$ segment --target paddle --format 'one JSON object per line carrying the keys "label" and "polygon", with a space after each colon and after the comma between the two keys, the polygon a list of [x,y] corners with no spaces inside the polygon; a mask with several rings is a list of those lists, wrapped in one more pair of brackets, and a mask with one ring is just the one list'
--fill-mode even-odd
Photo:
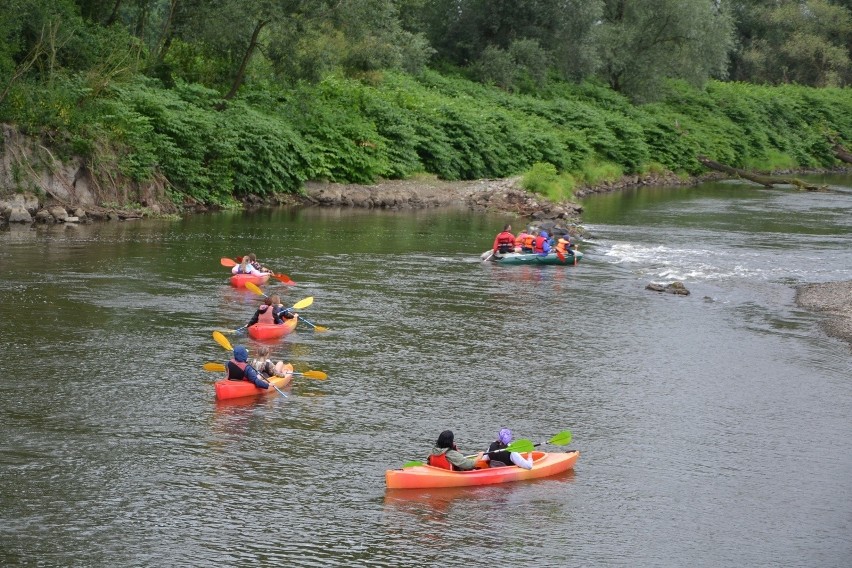
{"label": "paddle", "polygon": [[[291,374],[303,376],[307,378],[319,380],[327,380],[327,373],[320,371],[311,370],[303,373],[299,372],[291,371]],[[204,370],[211,371],[223,372],[227,369],[224,364],[212,362],[208,362],[203,365]]]}
{"label": "paddle", "polygon": [[224,258],[224,257],[220,259],[220,264],[225,267],[229,267],[231,268],[237,265],[238,263],[233,260],[229,258]]}
{"label": "paddle", "polygon": [[[535,447],[547,444],[557,445],[561,446],[569,444],[572,439],[572,432],[565,430],[555,435],[545,442],[534,444],[529,439],[520,439],[510,443],[506,448],[499,450],[511,452],[524,453],[533,451]],[[427,465],[423,462],[414,460],[403,464],[403,468]],[[471,458],[476,457],[476,454],[465,457]]]}
{"label": "paddle", "polygon": [[[233,351],[233,347],[228,340],[221,332],[215,331],[212,334],[213,338],[220,346],[229,351]],[[285,393],[275,385],[272,383],[267,381],[269,386],[273,387],[276,391],[284,397],[287,398],[287,394]]]}

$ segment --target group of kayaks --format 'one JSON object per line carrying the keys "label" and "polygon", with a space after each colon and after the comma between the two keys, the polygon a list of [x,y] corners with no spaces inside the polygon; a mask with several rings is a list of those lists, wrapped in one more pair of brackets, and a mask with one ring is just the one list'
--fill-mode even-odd
{"label": "group of kayaks", "polygon": [[[563,453],[534,451],[526,453],[527,458],[532,457],[533,463],[531,470],[515,466],[492,467],[485,461],[478,462],[475,469],[468,471],[454,471],[419,463],[398,469],[387,470],[385,476],[387,489],[417,489],[477,486],[536,479],[555,475],[572,469],[580,454],[575,450]],[[511,253],[485,258],[487,250],[482,259],[507,264],[576,264],[583,254],[576,250],[569,256],[553,253],[544,256],[535,254]],[[216,400],[229,400],[268,394],[274,389],[259,389],[251,382],[222,379],[215,383]],[[281,324],[255,324],[247,328],[249,336],[257,340],[277,339],[293,331],[297,323],[298,316]],[[259,291],[257,287],[266,284],[270,278],[270,274],[237,274],[230,277],[231,286]],[[269,382],[278,393],[292,381],[294,372],[291,364],[286,364],[284,376],[269,377]],[[228,340],[216,331],[213,338],[227,349],[233,349]]]}
{"label": "group of kayaks", "polygon": [[[265,395],[277,392],[284,394],[281,389],[289,385],[295,375],[322,380],[328,377],[322,371],[308,371],[304,373],[295,373],[292,365],[288,363],[284,367],[283,376],[272,376],[267,379],[271,388],[262,390],[249,381],[237,381],[224,378],[215,382],[214,386],[216,400],[223,401]],[[244,330],[252,339],[260,341],[279,339],[294,331],[299,321],[299,315],[294,315],[292,319],[287,319],[281,324],[259,322],[239,330],[233,330],[226,333],[234,333]],[[290,285],[296,284],[287,275],[274,273],[252,274],[239,273],[229,276],[230,284],[236,288],[245,289],[261,296],[266,296],[259,286],[267,284],[271,277]],[[228,339],[219,331],[214,331],[213,339],[228,351],[233,351],[233,347]],[[309,296],[296,304],[289,309],[299,310],[312,304],[313,298]],[[226,372],[225,364],[207,363],[205,370]],[[232,267],[239,262],[223,257],[220,262],[223,266]],[[326,331],[324,327],[310,324],[315,330]]]}

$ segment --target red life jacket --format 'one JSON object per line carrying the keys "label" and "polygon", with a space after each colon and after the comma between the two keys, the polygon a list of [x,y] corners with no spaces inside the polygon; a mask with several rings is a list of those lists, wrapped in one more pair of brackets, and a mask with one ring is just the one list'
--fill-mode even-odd
{"label": "red life jacket", "polygon": [[503,253],[507,252],[514,248],[515,238],[510,232],[504,231],[499,234],[496,238],[495,249],[496,249]]}
{"label": "red life jacket", "polygon": [[272,306],[264,305],[259,308],[259,312],[260,311],[257,323],[270,324],[275,324]]}
{"label": "red life jacket", "polygon": [[247,362],[239,362],[232,358],[227,364],[228,378],[230,380],[240,381],[241,380],[245,380],[245,369],[247,365]]}
{"label": "red life jacket", "polygon": [[539,235],[539,236],[535,238],[534,252],[537,253],[543,253],[544,251],[543,245],[546,240],[544,237]]}
{"label": "red life jacket", "polygon": [[438,455],[430,454],[427,458],[427,464],[431,466],[446,469],[451,471],[454,469],[452,465],[447,458],[445,453]]}

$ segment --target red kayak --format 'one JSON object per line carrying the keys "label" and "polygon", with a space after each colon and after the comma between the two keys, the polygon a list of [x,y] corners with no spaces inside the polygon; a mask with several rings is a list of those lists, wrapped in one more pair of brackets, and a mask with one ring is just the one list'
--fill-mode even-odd
{"label": "red kayak", "polygon": [[247,330],[250,337],[256,340],[263,340],[278,339],[283,337],[293,331],[297,324],[298,315],[290,319],[281,324],[275,324],[257,323],[248,327]]}
{"label": "red kayak", "polygon": [[388,489],[411,489],[486,485],[546,477],[572,469],[580,454],[577,450],[565,453],[548,453],[536,451],[532,452],[534,461],[532,469],[528,470],[515,466],[488,468],[486,461],[476,464],[485,468],[468,471],[452,471],[427,465],[417,466],[386,471],[386,484]]}
{"label": "red kayak", "polygon": [[[250,396],[271,394],[278,392],[273,388],[265,389],[261,389],[257,387],[251,382],[243,380],[237,381],[225,379],[221,379],[215,383],[216,400],[225,400]],[[280,389],[285,387],[291,382],[293,369],[292,365],[288,363],[284,367],[287,372],[285,376],[281,377],[271,377],[269,381]]]}
{"label": "red kayak", "polygon": [[266,284],[270,277],[270,274],[236,274],[230,277],[231,285],[237,288],[244,288],[245,284],[249,282],[258,286]]}

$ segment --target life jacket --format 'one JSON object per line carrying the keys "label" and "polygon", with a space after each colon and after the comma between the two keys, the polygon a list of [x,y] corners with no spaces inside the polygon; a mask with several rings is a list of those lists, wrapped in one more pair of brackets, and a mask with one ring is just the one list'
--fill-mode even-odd
{"label": "life jacket", "polygon": [[227,362],[228,380],[232,380],[237,381],[246,380],[245,370],[248,362],[239,362],[234,359],[232,359]]}
{"label": "life jacket", "polygon": [[450,470],[454,470],[454,466],[450,463],[446,456],[446,452],[438,455],[430,454],[427,458],[427,464],[431,466],[445,469]]}
{"label": "life jacket", "polygon": [[496,241],[497,247],[498,252],[503,253],[512,252],[514,248],[515,238],[511,233],[505,231],[497,235]]}
{"label": "life jacket", "polygon": [[531,250],[533,250],[535,242],[536,242],[536,237],[533,235],[527,235],[525,239],[523,244],[523,248]]}
{"label": "life jacket", "polygon": [[535,242],[533,250],[536,253],[544,253],[544,243],[548,240],[539,235],[538,237],[535,237]]}
{"label": "life jacket", "polygon": [[563,237],[560,237],[557,243],[556,250],[564,254],[573,254],[570,248],[570,241],[565,240]]}
{"label": "life jacket", "polygon": [[[487,454],[490,462],[499,462],[505,465],[513,465],[510,452],[504,450],[507,446],[498,441],[495,441],[490,444]],[[492,464],[492,467],[498,466],[500,464]]]}
{"label": "life jacket", "polygon": [[262,305],[259,309],[258,323],[269,324],[275,324],[274,309],[270,306],[266,305]]}
{"label": "life jacket", "polygon": [[519,234],[518,234],[515,240],[515,246],[518,247],[523,247],[526,239],[529,235],[525,233],[521,233]]}

